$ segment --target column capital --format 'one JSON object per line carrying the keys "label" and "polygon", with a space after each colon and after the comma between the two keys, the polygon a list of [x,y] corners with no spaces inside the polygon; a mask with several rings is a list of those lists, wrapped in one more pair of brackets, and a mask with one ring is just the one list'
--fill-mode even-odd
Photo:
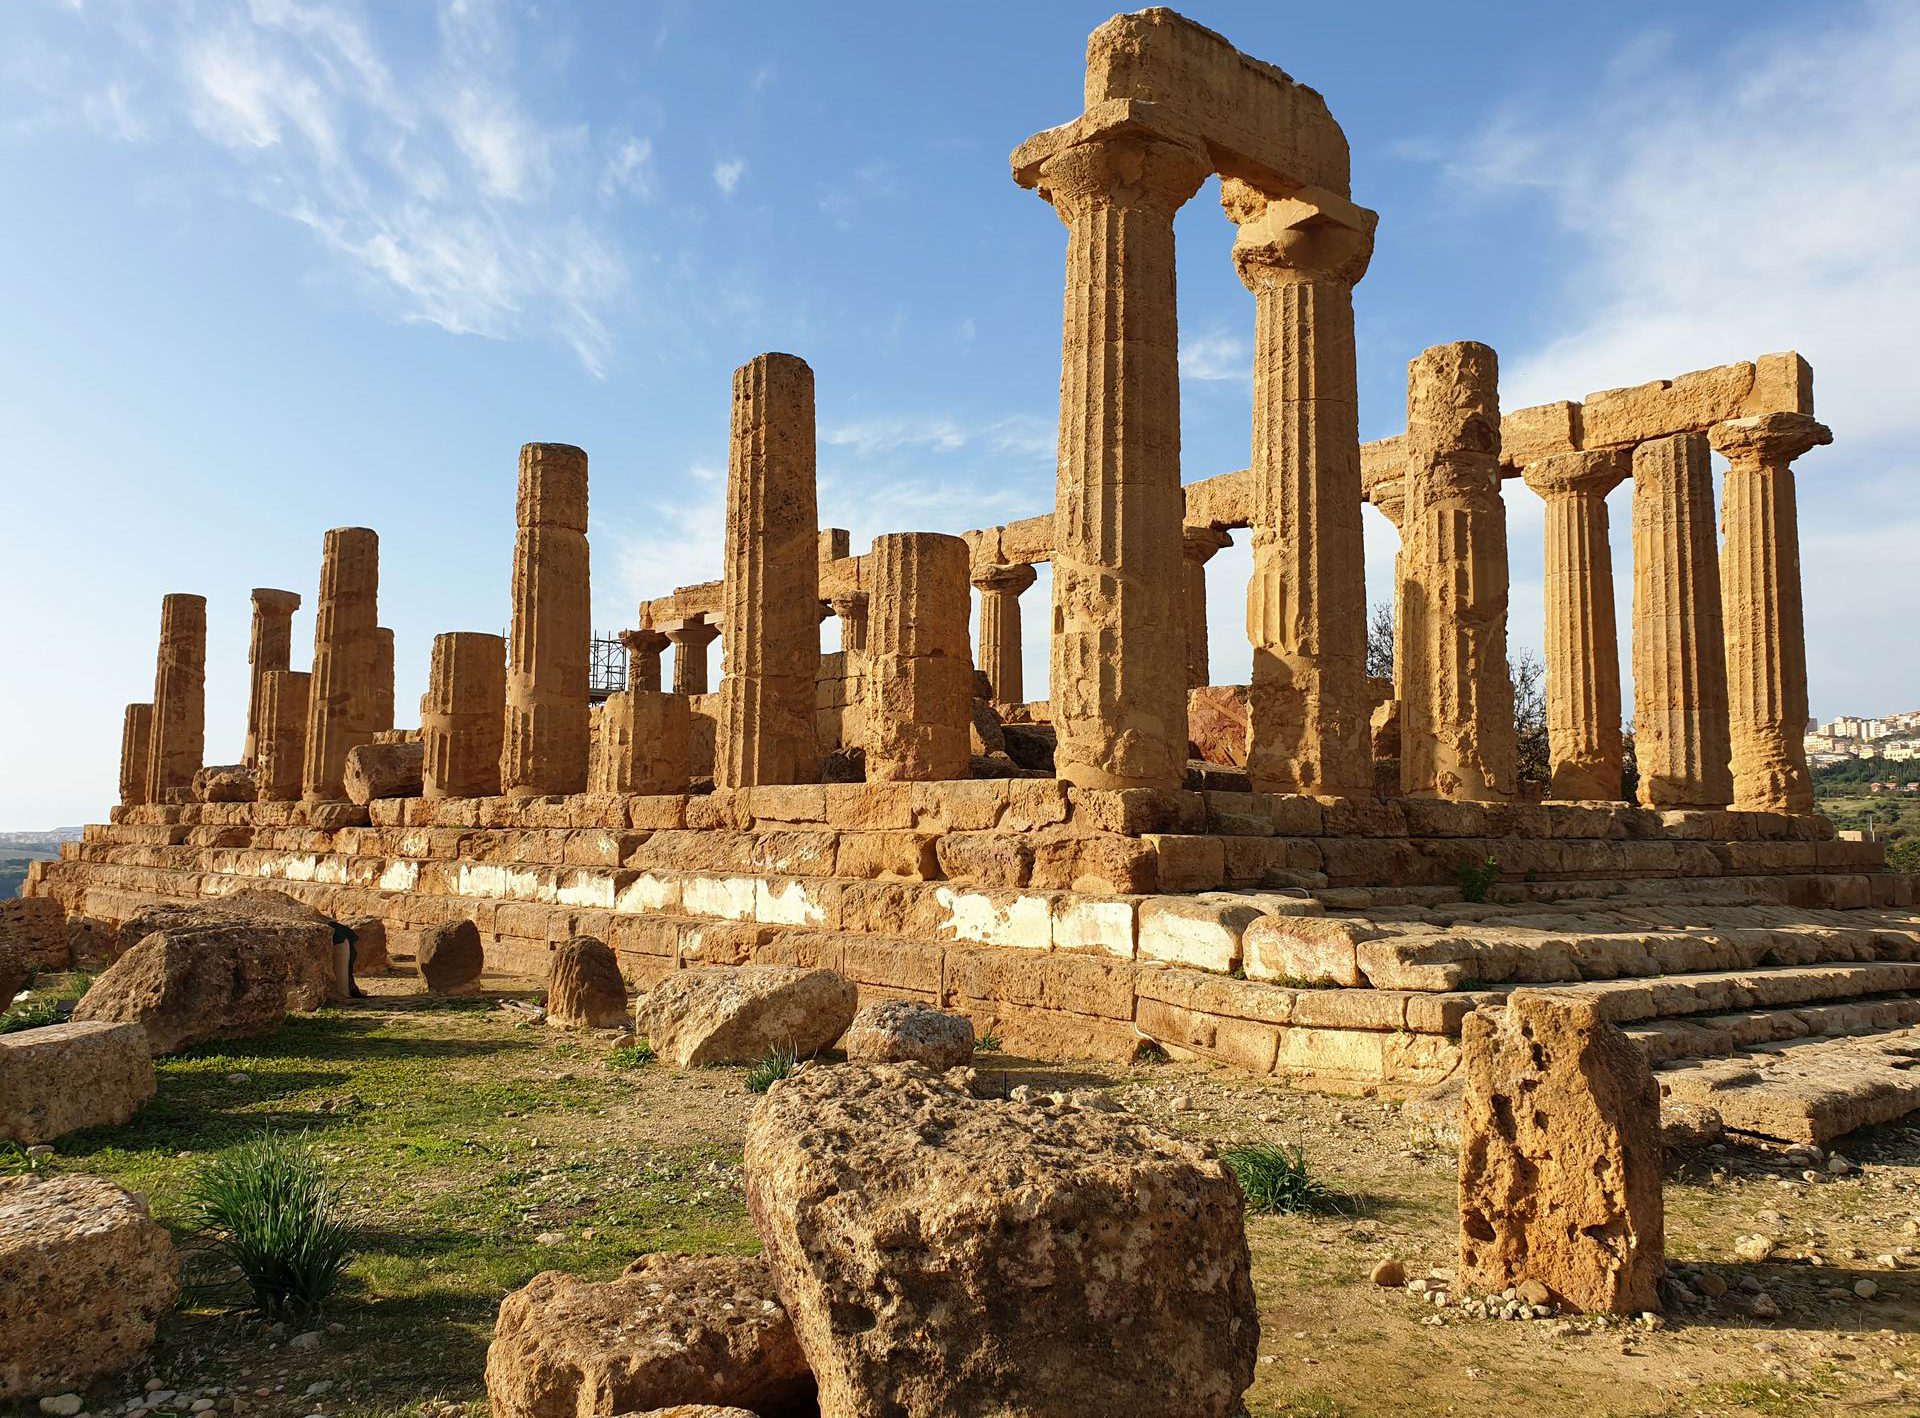
{"label": "column capital", "polygon": [[1095,133],[1042,159],[1037,165],[1034,188],[1069,225],[1076,215],[1099,209],[1125,209],[1155,212],[1170,219],[1213,172],[1213,163],[1203,149],[1173,140],[1125,128]]}
{"label": "column capital", "polygon": [[290,614],[300,608],[302,601],[300,593],[294,591],[268,588],[254,588],[251,592],[251,601],[255,608],[263,612],[277,612]]}
{"label": "column capital", "polygon": [[1021,594],[1035,584],[1037,575],[1032,565],[1021,563],[1013,563],[989,567],[971,576],[971,585],[983,593]]}
{"label": "column capital", "polygon": [[1708,432],[1712,448],[1726,457],[1736,470],[1755,470],[1765,468],[1783,468],[1813,447],[1833,442],[1830,429],[1807,414],[1777,412],[1726,421],[1713,426]]}
{"label": "column capital", "polygon": [[1234,544],[1231,536],[1226,530],[1210,525],[1188,526],[1183,529],[1183,554],[1186,561],[1203,567],[1218,551]]}
{"label": "column capital", "polygon": [[851,591],[826,597],[826,604],[830,607],[832,614],[843,620],[864,615],[867,611],[869,603],[869,594],[864,591]]}
{"label": "column capital", "polygon": [[1389,520],[1396,529],[1402,529],[1406,499],[1406,483],[1404,477],[1377,483],[1368,490],[1367,500]]}
{"label": "column capital", "polygon": [[631,653],[648,654],[658,654],[665,650],[671,642],[665,633],[650,627],[620,631],[617,637],[622,646]]}
{"label": "column capital", "polygon": [[1231,177],[1222,179],[1222,208],[1239,229],[1232,249],[1236,270],[1250,291],[1302,281],[1337,280],[1352,286],[1364,276],[1372,255],[1378,214],[1323,188],[1302,188],[1287,196],[1275,196],[1243,180]]}
{"label": "column capital", "polygon": [[681,645],[703,646],[710,643],[719,633],[719,627],[706,617],[697,616],[667,623],[659,629],[675,647]]}
{"label": "column capital", "polygon": [[1631,475],[1630,450],[1610,449],[1556,454],[1525,465],[1521,473],[1526,485],[1545,500],[1565,496],[1586,496],[1603,497]]}

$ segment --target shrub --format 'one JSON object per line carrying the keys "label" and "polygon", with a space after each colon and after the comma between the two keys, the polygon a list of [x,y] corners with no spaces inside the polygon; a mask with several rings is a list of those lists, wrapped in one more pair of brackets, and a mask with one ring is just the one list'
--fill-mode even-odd
{"label": "shrub", "polygon": [[1319,1179],[1312,1175],[1302,1150],[1269,1143],[1255,1143],[1228,1149],[1222,1157],[1239,1181],[1250,1211],[1261,1213],[1307,1213],[1338,1210],[1338,1197]]}
{"label": "shrub", "polygon": [[351,1233],[339,1211],[341,1187],[329,1179],[320,1160],[300,1142],[266,1133],[232,1152],[203,1164],[194,1174],[188,1190],[188,1212],[199,1225],[213,1233],[213,1249],[237,1268],[258,1309],[270,1318],[307,1314],[319,1308],[336,1289],[351,1249]]}
{"label": "shrub", "polygon": [[775,1049],[748,1070],[745,1081],[746,1088],[750,1093],[763,1094],[769,1091],[773,1084],[791,1076],[800,1064],[797,1053],[790,1049]]}
{"label": "shrub", "polygon": [[617,1069],[634,1069],[656,1061],[657,1055],[648,1039],[642,1038],[632,1043],[614,1047],[607,1058],[610,1066]]}
{"label": "shrub", "polygon": [[57,1001],[50,999],[40,999],[16,1005],[0,1016],[0,1035],[55,1024],[62,1022],[64,1015]]}
{"label": "shrub", "polygon": [[18,1142],[10,1140],[0,1140],[0,1175],[29,1174],[41,1170],[45,1156],[44,1151],[38,1154]]}
{"label": "shrub", "polygon": [[1455,874],[1462,895],[1466,901],[1476,903],[1486,901],[1490,891],[1499,878],[1499,866],[1496,858],[1489,855],[1482,864],[1462,862],[1456,867]]}
{"label": "shrub", "polygon": [[1000,1053],[1003,1048],[1003,1043],[998,1035],[989,1032],[976,1039],[975,1046],[976,1053]]}

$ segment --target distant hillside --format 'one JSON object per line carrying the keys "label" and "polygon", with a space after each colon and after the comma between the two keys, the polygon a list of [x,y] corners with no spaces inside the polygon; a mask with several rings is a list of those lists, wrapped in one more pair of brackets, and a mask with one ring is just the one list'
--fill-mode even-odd
{"label": "distant hillside", "polygon": [[0,900],[12,899],[18,895],[25,877],[28,864],[33,861],[58,859],[60,843],[82,840],[82,828],[74,827],[32,831],[0,832]]}
{"label": "distant hillside", "polygon": [[77,842],[83,839],[83,828],[77,826],[31,831],[0,831],[0,847],[28,847],[50,844],[54,846],[64,842]]}

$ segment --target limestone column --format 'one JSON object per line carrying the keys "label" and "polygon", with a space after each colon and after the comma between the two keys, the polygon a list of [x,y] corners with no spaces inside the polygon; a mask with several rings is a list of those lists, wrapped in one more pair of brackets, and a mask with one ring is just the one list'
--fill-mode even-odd
{"label": "limestone column", "polygon": [[995,701],[1005,704],[1024,703],[1022,624],[1019,597],[1036,582],[1037,574],[1031,565],[1013,564],[990,567],[971,582],[980,593],[979,632],[979,663],[993,687]]}
{"label": "limestone column", "polygon": [[869,597],[866,592],[851,592],[830,598],[830,605],[841,626],[841,643],[843,651],[864,652],[867,644]]}
{"label": "limestone column", "polygon": [[585,451],[566,444],[530,443],[521,448],[516,515],[517,525],[513,577],[513,615],[508,659],[506,724],[501,764],[501,792],[513,798],[583,792],[588,777],[590,621],[589,555],[586,534],[588,506],[588,460]]}
{"label": "limestone column", "polygon": [[147,783],[150,753],[153,706],[149,703],[127,704],[124,713],[119,785],[120,802],[124,805],[133,806],[147,802]]}
{"label": "limestone column", "polygon": [[253,612],[249,653],[250,679],[248,714],[243,759],[249,765],[257,764],[258,744],[262,721],[262,680],[268,672],[287,669],[290,665],[292,616],[301,604],[301,595],[292,591],[256,587],[251,594]]}
{"label": "limestone column", "polygon": [[1237,225],[1234,266],[1256,301],[1251,479],[1253,572],[1249,588],[1248,628],[1253,651],[1248,768],[1255,790],[1361,796],[1374,791],[1365,674],[1366,618],[1353,290],[1369,264],[1377,215],[1330,192],[1310,188],[1292,197],[1274,197],[1238,179],[1224,179],[1222,205]]}
{"label": "limestone column", "polygon": [[428,688],[421,702],[421,725],[424,750],[423,795],[431,799],[499,796],[507,697],[506,642],[501,636],[475,632],[447,632],[434,637]]}
{"label": "limestone column", "polygon": [[378,537],[370,528],[336,528],[325,533],[320,592],[315,615],[315,644],[304,749],[302,797],[309,801],[344,801],[344,768],[350,749],[371,742],[373,731],[367,691],[377,660]]}
{"label": "limestone column", "polygon": [[396,709],[394,632],[388,627],[377,627],[375,632],[373,669],[369,682],[369,715],[374,732],[384,732],[395,728]]}
{"label": "limestone column", "polygon": [[204,698],[207,602],[201,595],[171,594],[163,599],[150,734],[146,788],[147,801],[160,804],[189,800],[194,776],[204,763]]}
{"label": "limestone column", "polygon": [[1559,454],[1525,466],[1523,479],[1545,502],[1545,562],[1544,577],[1547,722],[1551,762],[1550,798],[1562,800],[1616,800],[1620,797],[1623,771],[1622,704],[1607,496],[1630,473],[1630,458],[1618,450]]}
{"label": "limestone column", "polygon": [[903,533],[876,537],[871,554],[873,610],[865,671],[863,729],[868,781],[926,781],[965,778],[969,770],[973,670],[968,641],[968,547],[962,538],[932,533]]}
{"label": "limestone column", "polygon": [[630,690],[660,692],[662,674],[661,655],[671,642],[666,635],[648,626],[637,630],[621,631],[619,638],[628,655],[627,686]]}
{"label": "limestone column", "polygon": [[1035,184],[1068,228],[1053,572],[1050,679],[1058,777],[1093,788],[1181,787],[1188,751],[1181,536],[1185,510],[1181,483],[1174,214],[1212,171],[1201,149],[1131,131],[1102,133],[1054,152],[1040,163]]}
{"label": "limestone column", "polygon": [[1632,455],[1634,579],[1633,626],[1634,723],[1640,802],[1654,808],[1725,808],[1732,799],[1727,674],[1709,441],[1706,435],[1688,433],[1645,442]]}
{"label": "limestone column", "polygon": [[691,774],[691,719],[688,699],[682,695],[645,690],[629,690],[610,695],[598,711],[599,735],[588,791],[603,794],[673,794],[687,791]]}
{"label": "limestone column", "polygon": [[1183,534],[1182,601],[1186,632],[1187,684],[1190,690],[1211,684],[1205,565],[1218,551],[1232,544],[1231,536],[1224,530],[1207,526],[1186,528]]}
{"label": "limestone column", "polygon": [[718,629],[699,615],[665,627],[664,632],[674,649],[674,692],[686,696],[703,695],[709,692],[708,659],[707,648],[718,635]]}
{"label": "limestone column", "polygon": [[1813,797],[1803,738],[1808,715],[1807,670],[1793,460],[1814,447],[1832,442],[1831,430],[1804,414],[1774,413],[1720,423],[1709,432],[1711,446],[1729,460],[1722,510],[1721,564],[1731,739],[1732,806],[1740,810],[1812,813]]}
{"label": "limestone column", "polygon": [[819,772],[815,712],[819,659],[819,555],[816,498],[814,380],[811,368],[796,355],[762,354],[734,372],[723,587],[724,665],[716,742],[714,785],[725,788],[815,781]]}
{"label": "limestone column", "polygon": [[1409,795],[1471,801],[1501,801],[1513,796],[1517,776],[1517,742],[1506,633],[1509,587],[1505,506],[1500,491],[1500,423],[1495,352],[1481,343],[1461,342],[1430,348],[1411,363],[1408,400],[1405,552],[1413,569],[1407,582],[1401,739],[1403,791]]}
{"label": "limestone column", "polygon": [[256,766],[257,798],[262,801],[292,801],[300,799],[303,788],[304,750],[309,720],[311,674],[278,668],[262,676],[260,733]]}

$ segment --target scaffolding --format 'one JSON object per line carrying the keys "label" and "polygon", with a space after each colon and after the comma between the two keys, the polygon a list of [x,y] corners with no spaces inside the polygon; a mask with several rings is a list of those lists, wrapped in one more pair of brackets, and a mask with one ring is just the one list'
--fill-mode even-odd
{"label": "scaffolding", "polygon": [[626,649],[617,636],[606,636],[594,631],[591,640],[588,691],[589,701],[597,704],[605,701],[611,694],[624,691],[627,687],[628,658]]}

